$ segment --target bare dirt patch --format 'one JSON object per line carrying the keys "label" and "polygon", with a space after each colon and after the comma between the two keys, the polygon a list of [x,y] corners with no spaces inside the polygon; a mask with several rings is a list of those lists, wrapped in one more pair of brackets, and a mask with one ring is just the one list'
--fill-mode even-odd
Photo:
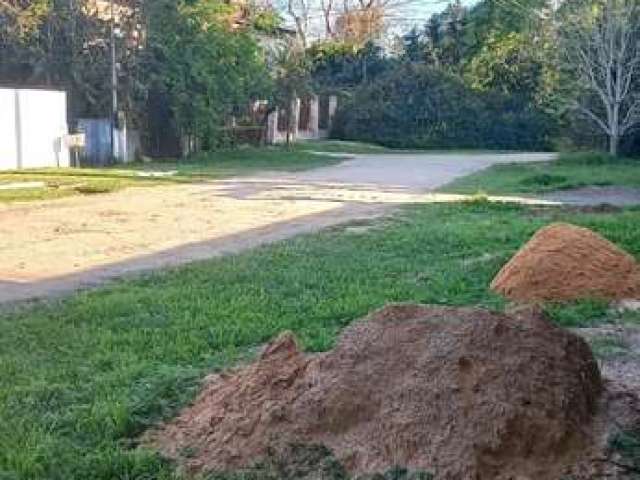
{"label": "bare dirt patch", "polygon": [[301,172],[265,172],[255,175],[187,185],[129,189],[116,192],[25,204],[0,205],[0,303],[65,294],[81,288],[93,287],[112,279],[138,272],[186,263],[234,252],[360,218],[376,216],[401,203],[426,201],[421,193],[441,186],[457,178],[497,163],[534,161],[555,158],[552,154],[492,154],[426,154],[358,155],[352,160],[328,167]]}
{"label": "bare dirt patch", "polygon": [[558,223],[540,229],[500,271],[491,284],[492,289],[510,299],[529,302],[574,300],[585,298],[598,298],[607,300],[640,298],[640,267],[633,257],[591,230],[567,224]]}
{"label": "bare dirt patch", "polygon": [[211,378],[193,405],[182,412],[176,420],[149,434],[145,440],[192,472],[241,469],[276,451],[285,451],[295,444],[327,446],[350,474],[368,474],[387,470],[395,465],[434,474],[436,479],[520,479],[555,480],[571,472],[577,478],[593,478],[595,468],[590,456],[599,446],[595,418],[602,388],[598,367],[585,341],[571,333],[556,327],[533,311],[522,312],[516,317],[479,310],[394,304],[345,329],[335,349],[320,355],[303,355],[292,334],[284,334],[267,346],[257,362],[243,369]]}

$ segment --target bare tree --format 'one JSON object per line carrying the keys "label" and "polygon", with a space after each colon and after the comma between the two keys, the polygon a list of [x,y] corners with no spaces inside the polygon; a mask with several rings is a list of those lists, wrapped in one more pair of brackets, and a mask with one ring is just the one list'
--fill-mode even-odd
{"label": "bare tree", "polygon": [[637,92],[640,69],[640,22],[639,9],[635,0],[607,0],[595,14],[582,15],[571,18],[564,25],[561,34],[565,43],[564,58],[570,71],[574,73],[580,88],[592,95],[584,95],[574,104],[578,111],[603,131],[609,138],[609,150],[612,155],[617,155],[620,139],[634,127],[640,123],[640,97]]}
{"label": "bare tree", "polygon": [[334,37],[333,22],[332,18],[334,14],[334,0],[321,0],[321,8],[324,20],[325,28],[325,37],[330,38]]}

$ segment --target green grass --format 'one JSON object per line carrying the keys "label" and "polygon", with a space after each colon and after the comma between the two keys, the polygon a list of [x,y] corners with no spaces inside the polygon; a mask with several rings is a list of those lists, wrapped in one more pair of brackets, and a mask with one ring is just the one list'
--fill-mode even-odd
{"label": "green grass", "polygon": [[328,140],[309,140],[296,143],[293,147],[297,150],[336,153],[360,154],[377,153],[386,153],[395,151],[379,145],[352,141]]}
{"label": "green grass", "polygon": [[34,169],[0,172],[0,185],[5,184],[28,182],[44,182],[45,186],[41,188],[36,188],[0,190],[0,202],[33,201],[60,198],[73,195],[86,194],[106,193],[132,186],[148,186],[162,184],[162,180],[138,177],[133,172],[111,169],[82,169],[70,168],[68,169]]}
{"label": "green grass", "polygon": [[[179,407],[194,398],[199,378],[211,370],[226,367],[252,354],[256,347],[286,329],[295,331],[308,351],[328,350],[343,326],[387,302],[406,301],[453,305],[478,305],[501,310],[504,302],[486,288],[501,265],[541,226],[556,218],[591,227],[639,257],[640,253],[640,210],[630,209],[618,214],[534,213],[525,207],[472,202],[463,204],[414,206],[364,232],[341,228],[294,239],[241,254],[156,273],[137,280],[120,281],[99,290],[77,294],[65,300],[0,312],[0,477],[4,479],[161,479],[180,478],[175,469],[151,452],[134,448],[138,436],[149,426],[174,414]],[[579,325],[580,314],[557,307],[552,313],[556,321]]]}
{"label": "green grass", "polygon": [[603,186],[610,185],[633,187],[640,188],[640,160],[622,159],[614,159],[604,154],[562,154],[556,162],[543,162],[495,165],[485,170],[460,179],[446,186],[443,190],[454,193],[471,193],[482,191],[488,194],[529,194],[549,192],[549,191],[595,185]]}
{"label": "green grass", "polygon": [[[0,190],[0,203],[54,199],[74,195],[87,195],[112,192],[128,187],[165,185],[186,182],[221,178],[238,175],[250,174],[265,170],[296,171],[318,167],[339,162],[340,158],[315,154],[301,147],[288,148],[284,147],[266,147],[264,148],[244,148],[203,154],[184,160],[169,160],[121,165],[116,168],[97,169],[93,168],[43,169],[0,172],[0,185],[15,182],[45,182],[45,187],[24,189]],[[175,175],[160,177],[140,176],[152,172],[170,172],[175,171]]]}
{"label": "green grass", "polygon": [[172,159],[147,163],[136,163],[129,166],[132,170],[141,171],[177,171],[177,178],[190,179],[212,179],[254,173],[267,170],[282,171],[299,171],[318,167],[340,162],[340,158],[312,153],[311,148],[307,149],[294,144],[290,149],[285,146],[265,147],[257,148],[249,147],[205,153],[183,160]]}

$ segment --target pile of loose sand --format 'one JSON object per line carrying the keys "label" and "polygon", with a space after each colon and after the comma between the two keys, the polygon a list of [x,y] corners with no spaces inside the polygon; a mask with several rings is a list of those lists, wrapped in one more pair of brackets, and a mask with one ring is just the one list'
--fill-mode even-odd
{"label": "pile of loose sand", "polygon": [[435,473],[436,479],[558,479],[591,444],[590,427],[601,389],[600,373],[587,344],[576,335],[556,327],[541,316],[531,312],[520,313],[518,318],[477,309],[396,305],[381,310],[347,328],[332,351],[316,355],[302,354],[292,334],[284,334],[269,345],[255,363],[233,373],[212,378],[195,402],[173,421],[146,437],[149,442],[193,472],[239,469],[251,465],[269,452],[294,444],[325,445],[352,475],[384,471],[394,465]]}
{"label": "pile of loose sand", "polygon": [[640,298],[640,267],[633,257],[591,230],[567,224],[558,223],[540,229],[532,238],[501,270],[494,279],[491,285],[492,289],[508,298],[520,301],[555,301],[574,300],[584,298],[599,298],[607,300]]}

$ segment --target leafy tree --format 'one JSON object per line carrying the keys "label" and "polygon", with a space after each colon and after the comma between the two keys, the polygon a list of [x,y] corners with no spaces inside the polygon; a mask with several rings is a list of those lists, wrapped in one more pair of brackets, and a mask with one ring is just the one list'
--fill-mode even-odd
{"label": "leafy tree", "polygon": [[442,68],[459,73],[464,62],[467,50],[466,18],[468,10],[457,0],[453,3],[449,4],[443,12],[431,16],[425,25],[421,36],[424,40],[422,48],[424,51],[423,55],[425,62],[438,68]]}
{"label": "leafy tree", "polygon": [[521,33],[509,33],[504,35],[496,34],[491,35],[481,50],[470,62],[466,76],[470,85],[474,88],[481,90],[495,90],[506,94],[522,96],[533,101],[541,88],[543,64],[538,57],[537,51],[528,37]]}
{"label": "leafy tree", "polygon": [[410,62],[423,62],[425,59],[425,45],[421,34],[415,25],[408,33],[402,36],[403,50],[403,59]]}
{"label": "leafy tree", "polygon": [[362,45],[348,42],[336,41],[318,43],[309,48],[307,52],[310,63],[312,77],[317,90],[334,93],[350,91],[362,83],[371,82],[381,74],[396,65],[396,61],[384,56],[382,48],[370,41]]}
{"label": "leafy tree", "polygon": [[520,0],[514,1],[492,0],[483,0],[470,9],[466,18],[467,23],[465,27],[470,55],[474,54],[484,46],[487,39],[496,35],[500,36],[512,33],[534,34],[539,32],[541,22],[548,13],[550,0]]}
{"label": "leafy tree", "polygon": [[149,12],[149,37],[148,82],[151,87],[165,93],[170,103],[177,124],[183,136],[187,139],[188,150],[209,149],[225,141],[222,128],[225,120],[241,105],[248,105],[251,100],[267,97],[269,90],[269,80],[259,48],[247,31],[234,32],[225,27],[225,19],[230,9],[225,3],[200,0],[191,2],[168,0],[157,0]]}

